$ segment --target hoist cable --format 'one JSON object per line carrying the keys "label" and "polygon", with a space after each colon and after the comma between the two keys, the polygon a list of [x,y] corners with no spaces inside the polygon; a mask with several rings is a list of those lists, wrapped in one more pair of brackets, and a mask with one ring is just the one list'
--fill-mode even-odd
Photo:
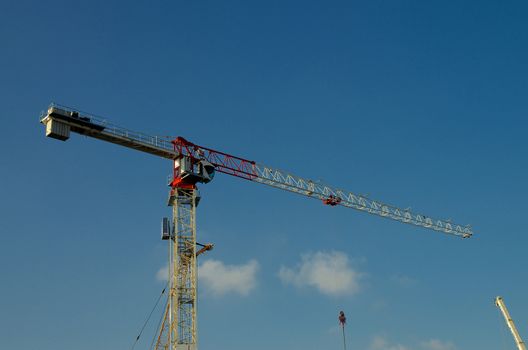
{"label": "hoist cable", "polygon": [[164,294],[168,285],[168,281],[167,283],[161,292],[154,306],[150,312],[141,329],[133,344],[131,348],[131,350],[133,350],[138,342],[142,334],[152,315],[157,307],[159,303],[159,302]]}

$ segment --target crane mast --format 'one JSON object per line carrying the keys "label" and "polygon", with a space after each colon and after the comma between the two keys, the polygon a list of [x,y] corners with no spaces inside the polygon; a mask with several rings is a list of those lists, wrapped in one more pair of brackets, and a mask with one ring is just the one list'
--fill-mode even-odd
{"label": "crane mast", "polygon": [[412,212],[410,209],[403,209],[316,181],[304,178],[243,158],[194,144],[181,137],[173,138],[153,136],[128,130],[110,123],[103,119],[69,107],[52,104],[39,120],[46,126],[46,136],[64,141],[68,139],[72,132],[98,139],[171,160],[173,164],[168,205],[172,207],[172,223],[163,229],[162,238],[169,242],[169,298],[157,338],[156,349],[173,350],[197,350],[196,310],[197,292],[196,257],[204,251],[212,249],[212,245],[204,246],[200,251],[196,252],[196,208],[200,199],[197,187],[198,183],[206,184],[212,180],[216,172],[218,172],[317,199],[330,206],[343,206],[386,218],[463,238],[471,238],[473,231],[469,225],[462,225]]}
{"label": "crane mast", "polygon": [[504,318],[506,323],[510,330],[517,346],[518,350],[526,350],[526,346],[519,333],[518,332],[514,322],[510,315],[502,297],[496,296],[495,303],[501,312]]}
{"label": "crane mast", "polygon": [[196,271],[196,219],[197,189],[179,189],[174,192],[172,202],[174,235],[169,241],[170,260],[171,262],[169,270],[170,291],[168,304],[169,314],[169,349],[184,350],[195,350],[197,346],[196,317],[197,280]]}

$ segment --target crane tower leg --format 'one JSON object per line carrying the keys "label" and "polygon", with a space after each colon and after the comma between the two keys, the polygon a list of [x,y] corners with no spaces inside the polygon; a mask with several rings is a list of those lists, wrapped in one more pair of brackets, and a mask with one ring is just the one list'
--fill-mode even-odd
{"label": "crane tower leg", "polygon": [[174,189],[174,200],[170,202],[172,206],[173,216],[173,231],[169,240],[169,283],[170,287],[169,298],[163,322],[160,328],[156,349],[177,350],[197,350],[196,319],[197,278],[196,271],[196,221],[197,189]]}

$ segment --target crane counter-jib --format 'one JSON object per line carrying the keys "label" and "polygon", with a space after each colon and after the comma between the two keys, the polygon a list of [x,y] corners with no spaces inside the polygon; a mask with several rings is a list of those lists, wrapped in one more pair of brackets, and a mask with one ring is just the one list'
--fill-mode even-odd
{"label": "crane counter-jib", "polygon": [[47,111],[46,115],[41,118],[41,122],[46,126],[46,136],[64,141],[68,139],[71,131],[77,133],[106,141],[172,160],[178,156],[170,139],[162,137],[152,136],[128,130],[105,122],[95,117],[84,114],[69,108],[67,109],[55,106],[51,106]]}

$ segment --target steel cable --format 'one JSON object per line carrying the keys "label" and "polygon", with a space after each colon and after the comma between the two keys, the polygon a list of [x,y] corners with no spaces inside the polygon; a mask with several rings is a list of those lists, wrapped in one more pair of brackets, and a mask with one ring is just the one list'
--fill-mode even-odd
{"label": "steel cable", "polygon": [[167,283],[160,294],[154,306],[150,312],[141,329],[133,344],[131,348],[131,350],[133,350],[137,344],[142,334],[152,315],[157,307],[159,303],[159,302],[164,294],[168,285],[168,281]]}

